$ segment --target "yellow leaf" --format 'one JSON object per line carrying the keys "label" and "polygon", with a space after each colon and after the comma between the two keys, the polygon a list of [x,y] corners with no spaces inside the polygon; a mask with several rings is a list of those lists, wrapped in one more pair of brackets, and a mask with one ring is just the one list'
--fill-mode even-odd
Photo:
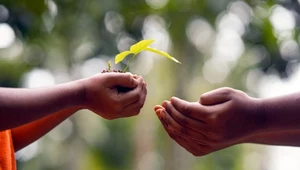
{"label": "yellow leaf", "polygon": [[119,53],[115,58],[115,64],[117,64],[123,60],[124,58],[130,54],[132,54],[132,52],[130,51],[126,51]]}
{"label": "yellow leaf", "polygon": [[135,54],[135,55],[144,50],[151,44],[155,41],[153,40],[143,40],[135,44],[130,47],[130,51]]}
{"label": "yellow leaf", "polygon": [[167,53],[150,47],[146,47],[148,48],[145,48],[145,50],[150,51],[163,56],[177,63],[181,63],[180,64],[182,63],[178,61],[178,60],[171,56]]}

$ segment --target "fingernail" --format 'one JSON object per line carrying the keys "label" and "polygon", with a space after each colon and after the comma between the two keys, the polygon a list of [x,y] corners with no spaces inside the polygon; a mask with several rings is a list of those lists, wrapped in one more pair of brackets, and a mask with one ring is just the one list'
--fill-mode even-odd
{"label": "fingernail", "polygon": [[174,97],[174,95],[171,99],[171,101],[180,100],[182,100],[177,97]]}
{"label": "fingernail", "polygon": [[171,97],[171,99],[170,100],[172,104],[172,101],[176,100],[176,97]]}
{"label": "fingernail", "polygon": [[164,101],[162,104],[162,105],[165,109],[167,105],[167,101]]}
{"label": "fingernail", "polygon": [[160,111],[155,111],[155,112],[159,119],[160,117],[161,119],[161,115]]}

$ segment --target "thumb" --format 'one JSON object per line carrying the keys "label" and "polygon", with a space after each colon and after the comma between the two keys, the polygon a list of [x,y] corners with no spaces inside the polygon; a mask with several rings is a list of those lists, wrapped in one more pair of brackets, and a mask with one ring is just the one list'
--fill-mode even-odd
{"label": "thumb", "polygon": [[133,74],[129,73],[104,73],[107,74],[107,86],[112,87],[119,86],[131,88],[134,88],[139,85],[137,84],[139,83],[137,79]]}
{"label": "thumb", "polygon": [[225,87],[224,87],[222,88],[221,88],[205,93],[200,96],[200,100],[199,102],[203,105],[214,105],[226,102],[230,100],[231,100],[231,95],[234,91],[233,89]]}

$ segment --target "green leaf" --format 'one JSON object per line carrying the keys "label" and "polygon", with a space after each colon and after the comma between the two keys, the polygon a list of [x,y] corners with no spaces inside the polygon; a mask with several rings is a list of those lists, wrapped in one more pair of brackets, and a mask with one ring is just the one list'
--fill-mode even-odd
{"label": "green leaf", "polygon": [[149,47],[145,48],[144,50],[150,51],[163,56],[177,63],[181,64],[181,62],[180,62],[176,59],[165,52],[159,50]]}
{"label": "green leaf", "polygon": [[130,51],[135,54],[135,55],[144,50],[151,44],[155,41],[153,40],[143,40],[135,44],[130,47]]}
{"label": "green leaf", "polygon": [[125,51],[123,52],[118,54],[115,58],[115,64],[118,64],[120,62],[126,57],[130,54],[135,54],[133,52],[129,51]]}

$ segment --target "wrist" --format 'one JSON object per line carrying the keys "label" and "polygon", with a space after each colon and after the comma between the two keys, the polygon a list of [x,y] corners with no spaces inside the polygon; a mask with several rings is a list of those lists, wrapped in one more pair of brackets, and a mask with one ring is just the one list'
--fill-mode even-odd
{"label": "wrist", "polygon": [[259,99],[255,98],[254,100],[253,98],[254,103],[251,117],[253,118],[249,120],[253,120],[253,122],[249,122],[252,124],[251,129],[253,129],[253,131],[247,136],[250,136],[245,139],[249,140],[253,140],[251,138],[255,137],[256,134],[264,133],[268,128],[268,121],[266,116],[265,107],[265,103],[263,99]]}
{"label": "wrist", "polygon": [[75,98],[73,105],[72,103],[72,108],[75,109],[79,110],[84,109],[86,109],[85,98],[85,94],[86,92],[84,84],[84,79],[80,79],[82,80],[78,80],[71,82],[73,83],[74,95],[74,100]]}

